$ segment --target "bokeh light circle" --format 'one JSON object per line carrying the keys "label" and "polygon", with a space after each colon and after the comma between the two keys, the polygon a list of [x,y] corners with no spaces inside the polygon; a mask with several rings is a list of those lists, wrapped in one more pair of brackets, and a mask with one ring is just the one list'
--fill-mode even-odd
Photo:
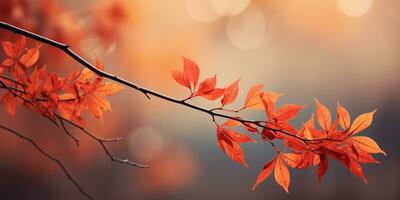
{"label": "bokeh light circle", "polygon": [[359,17],[367,13],[371,8],[374,2],[374,0],[337,0],[337,5],[340,11],[344,13],[346,15],[353,17]]}
{"label": "bokeh light circle", "polygon": [[257,7],[250,7],[239,15],[235,17],[230,18],[227,25],[227,35],[230,42],[236,47],[244,50],[248,50],[256,48],[261,46],[265,44],[267,31],[267,26],[265,17],[261,9]]}
{"label": "bokeh light circle", "polygon": [[196,21],[201,22],[208,23],[213,22],[219,19],[219,17],[220,17],[210,5],[209,0],[187,0],[185,1],[186,11],[187,13],[190,18]]}
{"label": "bokeh light circle", "polygon": [[159,156],[162,151],[164,146],[164,142],[162,137],[159,131],[156,129],[152,127],[147,126],[144,126],[137,128],[132,131],[129,137],[129,148],[130,152],[135,158],[145,162],[146,161],[150,161],[155,159]]}
{"label": "bokeh light circle", "polygon": [[[221,16],[235,16],[237,15],[246,9],[249,5],[251,1],[252,0],[209,0],[209,2],[210,6],[214,9],[217,14]],[[205,1],[207,0],[203,0]]]}

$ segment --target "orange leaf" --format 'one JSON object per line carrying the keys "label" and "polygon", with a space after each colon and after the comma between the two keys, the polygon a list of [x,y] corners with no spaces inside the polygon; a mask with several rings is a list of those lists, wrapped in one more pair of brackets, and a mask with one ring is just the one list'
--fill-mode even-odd
{"label": "orange leaf", "polygon": [[183,86],[188,87],[186,88],[191,89],[191,87],[190,80],[185,77],[183,72],[181,71],[173,70],[171,71],[171,75],[175,80],[176,82]]}
{"label": "orange leaf", "polygon": [[386,154],[373,139],[370,138],[365,136],[355,136],[350,138],[354,146],[359,150],[364,151],[368,153],[381,153],[385,155],[386,157]]}
{"label": "orange leaf", "polygon": [[26,38],[23,36],[19,39],[21,40],[19,40],[13,44],[14,53],[14,57],[12,58],[16,58],[21,54],[25,47],[26,42]]}
{"label": "orange leaf", "polygon": [[274,174],[276,182],[288,193],[289,193],[290,178],[290,174],[288,169],[287,167],[280,157],[278,157],[277,160],[275,167]]}
{"label": "orange leaf", "polygon": [[193,84],[193,88],[195,88],[197,86],[199,77],[199,71],[200,71],[197,64],[193,61],[187,58],[183,57],[182,56],[183,62],[184,72],[183,72],[185,77]]}
{"label": "orange leaf", "polygon": [[242,123],[236,120],[230,119],[226,121],[221,125],[224,126],[238,126]]}
{"label": "orange leaf", "polygon": [[19,60],[19,62],[27,67],[31,67],[32,66],[38,61],[40,52],[39,53],[40,45],[35,46],[37,47],[27,50],[27,51],[24,55],[23,54]]}
{"label": "orange leaf", "polygon": [[3,101],[8,113],[12,116],[14,117],[16,112],[16,100],[12,93],[8,92],[10,93],[7,93],[7,94],[3,96],[2,101]]}
{"label": "orange leaf", "polygon": [[211,100],[215,100],[221,97],[224,93],[224,89],[220,88],[215,88],[214,90],[205,95],[203,95],[200,97],[213,101]]}
{"label": "orange leaf", "polygon": [[212,76],[214,77],[208,78],[206,79],[199,84],[198,90],[196,94],[196,95],[201,96],[206,95],[214,90],[216,85],[216,75]]}
{"label": "orange leaf", "polygon": [[230,104],[230,103],[234,102],[238,95],[239,89],[238,84],[240,80],[239,78],[238,80],[234,82],[225,89],[223,98],[221,99],[221,103],[223,106],[226,105]]}
{"label": "orange leaf", "polygon": [[298,113],[304,106],[302,106],[291,104],[287,104],[283,106],[274,114],[274,118],[281,121],[287,121],[294,118]]}
{"label": "orange leaf", "polygon": [[222,134],[226,135],[231,141],[238,143],[242,143],[251,142],[256,143],[256,141],[250,137],[244,134],[239,133],[232,130],[227,129],[220,127],[218,127],[219,131],[223,133]]}
{"label": "orange leaf", "polygon": [[329,131],[331,124],[331,115],[329,110],[322,104],[317,100],[319,99],[315,99],[316,105],[316,114],[317,120],[321,128],[327,132]]}
{"label": "orange leaf", "polygon": [[16,57],[14,53],[13,43],[12,45],[12,43],[8,41],[4,41],[3,43],[2,41],[2,45],[4,53],[9,57],[14,58]]}
{"label": "orange leaf", "polygon": [[272,119],[273,117],[274,110],[275,104],[277,100],[280,96],[282,96],[281,94],[269,92],[266,92],[261,94],[261,98],[263,103],[266,114],[268,118],[268,119]]}
{"label": "orange leaf", "polygon": [[262,103],[260,96],[262,94],[263,84],[259,84],[250,88],[246,97],[246,99],[243,108],[247,108],[258,109],[263,108]]}
{"label": "orange leaf", "polygon": [[350,116],[348,111],[338,103],[337,104],[337,112],[339,124],[342,128],[342,129],[347,130],[350,126]]}
{"label": "orange leaf", "polygon": [[351,158],[348,166],[349,171],[357,176],[365,182],[363,183],[367,183],[367,179],[366,179],[361,166],[358,162],[352,159]]}
{"label": "orange leaf", "polygon": [[317,176],[318,174],[318,182],[320,182],[322,178],[325,174],[328,168],[328,158],[326,154],[323,154],[319,156],[320,160],[318,167]]}
{"label": "orange leaf", "polygon": [[298,154],[292,153],[281,153],[281,157],[289,166],[293,168],[297,168],[297,167],[301,161],[302,157]]}
{"label": "orange leaf", "polygon": [[243,151],[238,143],[237,143],[233,141],[226,135],[222,129],[218,127],[217,130],[217,138],[219,146],[223,152],[234,161],[238,163],[242,164],[246,167],[248,167],[248,165],[245,160]]}
{"label": "orange leaf", "polygon": [[276,156],[275,158],[270,161],[266,164],[264,165],[263,169],[258,176],[254,185],[253,186],[252,190],[254,191],[257,185],[258,185],[271,175],[272,172],[275,166],[275,165],[277,158]]}
{"label": "orange leaf", "polygon": [[99,95],[105,96],[109,96],[113,95],[123,89],[123,87],[119,85],[109,82],[105,82],[107,83],[103,83],[97,88],[96,88],[95,92]]}
{"label": "orange leaf", "polygon": [[3,67],[4,66],[9,67],[13,65],[14,64],[14,60],[9,58],[8,58],[6,59],[2,62]]}
{"label": "orange leaf", "polygon": [[376,108],[375,110],[371,112],[365,113],[357,117],[352,124],[349,130],[350,134],[354,134],[358,133],[367,128],[370,126],[373,120],[373,116],[376,111]]}

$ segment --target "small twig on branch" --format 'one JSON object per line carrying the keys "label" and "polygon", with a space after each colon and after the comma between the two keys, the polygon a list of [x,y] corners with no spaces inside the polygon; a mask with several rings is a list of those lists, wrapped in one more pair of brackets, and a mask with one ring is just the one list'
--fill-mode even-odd
{"label": "small twig on branch", "polygon": [[10,128],[0,125],[0,129],[2,129],[8,132],[17,136],[23,140],[24,140],[32,144],[39,152],[50,160],[57,164],[62,170],[63,172],[67,177],[75,186],[81,193],[89,199],[94,200],[94,198],[87,193],[77,182],[71,175],[64,165],[60,160],[53,156],[48,153],[32,139]]}
{"label": "small twig on branch", "polygon": [[113,156],[105,144],[106,143],[112,142],[116,142],[122,140],[122,138],[118,138],[106,139],[101,138],[91,133],[84,128],[73,122],[62,117],[58,115],[56,116],[62,121],[67,122],[73,126],[79,129],[90,137],[95,140],[99,143],[106,154],[110,159],[111,161],[129,165],[141,168],[149,168],[149,166],[133,162],[127,159],[123,159]]}
{"label": "small twig on branch", "polygon": [[79,139],[78,139],[70,133],[66,126],[65,125],[63,119],[59,118],[58,118],[62,127],[64,131],[70,138],[74,140],[77,146],[79,146],[79,141],[80,143]]}

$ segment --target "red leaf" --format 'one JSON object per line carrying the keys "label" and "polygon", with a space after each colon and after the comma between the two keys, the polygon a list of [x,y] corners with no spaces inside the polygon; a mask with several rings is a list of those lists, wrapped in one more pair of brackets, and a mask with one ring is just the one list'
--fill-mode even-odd
{"label": "red leaf", "polygon": [[247,96],[243,107],[242,107],[243,109],[248,108],[258,109],[263,108],[263,106],[260,95],[261,95],[263,91],[263,84],[258,84],[249,89]]}
{"label": "red leaf", "polygon": [[2,62],[3,67],[4,66],[9,67],[13,65],[14,64],[14,60],[9,58],[8,58],[6,59]]}
{"label": "red leaf", "polygon": [[123,89],[123,87],[119,85],[109,82],[105,82],[107,83],[102,83],[97,87],[95,91],[97,95],[105,96],[109,96],[113,95]]}
{"label": "red leaf", "polygon": [[182,56],[183,62],[184,71],[184,75],[193,85],[193,89],[197,86],[199,77],[199,70],[200,72],[198,65],[193,61],[187,58],[183,57]]}
{"label": "red leaf", "polygon": [[274,114],[274,118],[281,121],[287,121],[294,118],[303,107],[304,109],[304,106],[302,106],[291,104],[287,104],[283,106]]}
{"label": "red leaf", "polygon": [[243,151],[238,143],[234,142],[230,137],[229,138],[219,126],[217,129],[217,135],[218,143],[222,151],[226,154],[234,161],[244,165],[246,167],[248,167],[248,165],[245,160]]}
{"label": "red leaf", "polygon": [[274,174],[276,182],[288,193],[289,193],[290,178],[290,174],[288,169],[287,167],[280,157],[280,155],[277,159],[277,161],[275,167]]}
{"label": "red leaf", "polygon": [[317,100],[319,99],[315,99],[316,105],[316,114],[317,120],[321,128],[327,132],[329,131],[331,124],[331,115],[329,110],[322,104]]}
{"label": "red leaf", "polygon": [[275,105],[276,102],[279,97],[282,96],[281,94],[269,92],[268,92],[261,94],[261,98],[263,103],[266,114],[269,120],[273,118],[273,116]]}
{"label": "red leaf", "polygon": [[342,107],[338,101],[337,106],[337,112],[339,124],[342,128],[342,129],[347,130],[350,126],[350,117],[349,112],[345,109],[347,108]]}
{"label": "red leaf", "polygon": [[277,157],[276,157],[270,161],[266,164],[264,165],[263,169],[258,176],[254,185],[253,186],[252,190],[254,191],[257,185],[258,185],[271,175],[276,163]]}
{"label": "red leaf", "polygon": [[365,136],[354,136],[356,137],[352,137],[347,141],[351,141],[352,143],[357,149],[358,150],[364,151],[368,153],[373,153],[373,154],[377,153],[381,153],[385,155],[386,157],[386,154],[373,139],[370,138]]}
{"label": "red leaf", "polygon": [[226,121],[221,125],[224,126],[238,126],[242,123],[236,120],[230,119]]}
{"label": "red leaf", "polygon": [[10,93],[7,93],[7,94],[3,96],[2,101],[4,104],[6,108],[8,113],[12,116],[14,117],[16,112],[16,100],[12,93],[8,92]]}
{"label": "red leaf", "polygon": [[183,72],[175,70],[173,70],[171,71],[171,75],[175,80],[176,82],[183,86],[188,87],[186,88],[191,89],[191,87],[190,80],[185,77]]}
{"label": "red leaf", "polygon": [[9,57],[14,58],[16,57],[14,53],[13,43],[12,45],[12,43],[8,41],[4,41],[3,43],[2,41],[2,45],[4,53]]}
{"label": "red leaf", "polygon": [[371,125],[373,120],[373,116],[376,111],[376,108],[374,111],[367,113],[361,115],[356,118],[351,126],[349,130],[350,134],[356,134],[367,128]]}
{"label": "red leaf", "polygon": [[318,174],[318,182],[320,182],[322,178],[325,174],[328,168],[328,158],[326,154],[322,154],[321,156],[320,154],[320,163],[319,161],[317,176]]}
{"label": "red leaf", "polygon": [[239,133],[232,130],[227,129],[220,127],[219,127],[222,132],[231,140],[234,142],[239,143],[244,143],[251,142],[256,143],[256,141],[250,137],[244,134]]}
{"label": "red leaf", "polygon": [[293,168],[297,168],[297,167],[300,163],[302,159],[302,158],[299,154],[291,153],[281,153],[281,157],[286,163],[287,164],[291,167]]}
{"label": "red leaf", "polygon": [[214,77],[208,78],[206,79],[199,84],[198,90],[194,96],[201,96],[206,95],[213,91],[215,89],[216,83],[216,75],[212,76]]}
{"label": "red leaf", "polygon": [[367,183],[367,179],[366,179],[362,168],[360,164],[356,161],[352,159],[351,158],[348,166],[347,166],[350,172],[354,174],[364,181],[364,183]]}
{"label": "red leaf", "polygon": [[224,89],[220,88],[216,88],[207,94],[201,96],[201,97],[212,101],[213,100],[215,100],[221,97],[224,93]]}
{"label": "red leaf", "polygon": [[20,63],[27,67],[31,67],[32,66],[38,61],[40,52],[39,53],[40,45],[35,46],[37,47],[27,50],[27,51],[24,55],[23,54],[19,60]]}
{"label": "red leaf", "polygon": [[224,106],[229,104],[233,102],[234,102],[238,95],[239,89],[238,84],[240,80],[239,78],[238,80],[233,83],[230,85],[225,89],[223,98],[221,100],[221,104]]}

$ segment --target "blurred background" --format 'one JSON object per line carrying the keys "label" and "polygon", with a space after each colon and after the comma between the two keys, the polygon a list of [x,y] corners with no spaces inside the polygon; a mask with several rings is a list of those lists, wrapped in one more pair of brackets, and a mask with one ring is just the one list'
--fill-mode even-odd
{"label": "blurred background", "polygon": [[[176,200],[229,199],[400,199],[399,145],[400,139],[398,128],[400,116],[399,98],[400,70],[400,0],[390,0],[174,0],[165,1],[117,0],[0,0],[0,19],[70,45],[90,62],[99,57],[108,71],[160,92],[179,98],[187,97],[187,91],[172,80],[168,70],[181,68],[181,56],[191,58],[201,66],[201,79],[217,73],[219,86],[224,86],[241,77],[239,100],[232,108],[241,104],[247,88],[258,83],[264,83],[267,91],[285,93],[278,104],[293,103],[307,106],[295,121],[298,126],[314,111],[313,98],[317,97],[333,110],[338,100],[350,110],[353,118],[362,113],[378,109],[373,125],[363,133],[374,138],[387,153],[388,157],[376,156],[382,164],[365,166],[365,173],[369,183],[365,184],[333,160],[326,176],[319,186],[313,169],[291,170],[292,178],[290,194],[286,194],[270,177],[253,192],[251,187],[264,163],[273,157],[273,151],[269,145],[243,145],[249,170],[233,162],[217,147],[215,128],[208,116],[190,109],[154,98],[149,100],[139,92],[126,89],[111,98],[113,112],[105,114],[103,122],[87,116],[87,128],[101,137],[125,137],[123,142],[108,145],[114,154],[151,165],[150,169],[131,168],[110,162],[99,145],[77,130],[72,131],[82,141],[79,148],[61,131],[45,119],[18,106],[16,118],[8,116],[4,108],[0,108],[0,122],[34,138],[50,152],[60,158],[73,175],[87,191],[98,199],[172,199]],[[84,199],[55,164],[46,159],[28,144],[11,135],[1,134],[0,139],[0,199]],[[39,61],[61,75],[82,67],[56,49],[44,45]],[[0,29],[0,40],[14,40],[20,37]],[[262,119],[265,114],[261,111],[243,114],[248,118]],[[196,99],[197,105],[212,107],[217,105]]]}

